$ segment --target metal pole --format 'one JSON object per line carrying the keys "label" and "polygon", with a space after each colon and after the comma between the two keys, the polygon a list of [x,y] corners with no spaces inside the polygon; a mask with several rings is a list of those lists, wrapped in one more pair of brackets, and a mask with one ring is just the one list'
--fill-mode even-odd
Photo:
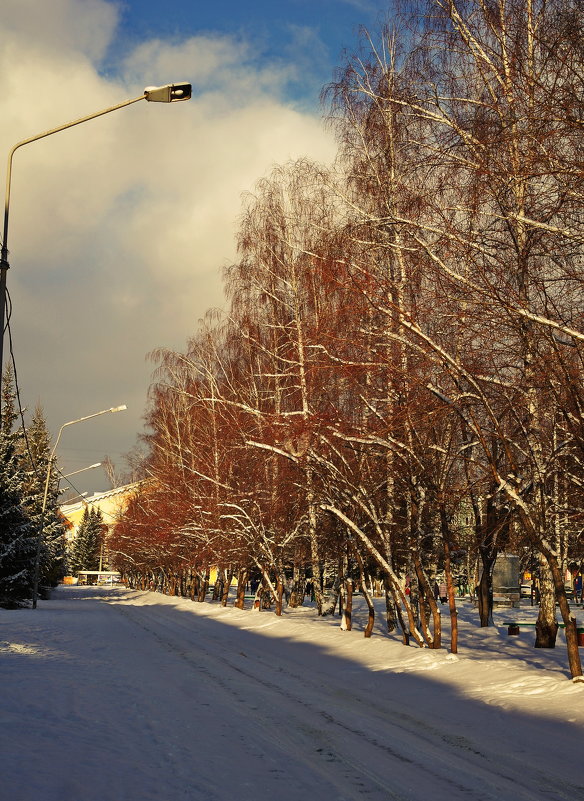
{"label": "metal pole", "polygon": [[190,83],[183,82],[154,87],[147,87],[141,95],[61,125],[19,142],[9,152],[7,168],[3,236],[0,260],[0,408],[2,393],[3,351],[3,343],[5,323],[6,289],[6,273],[9,268],[8,255],[8,227],[11,183],[12,161],[15,151],[22,146],[91,120],[140,101],[172,103],[172,102],[190,100],[192,88]]}
{"label": "metal pole", "polygon": [[12,162],[15,151],[23,146],[80,124],[86,122],[147,98],[146,93],[141,96],[127,100],[115,105],[91,114],[66,123],[19,142],[9,151],[7,164],[3,235],[0,262],[0,407],[1,400],[3,365],[3,353],[4,333],[6,322],[6,286],[7,272],[9,268],[8,253],[8,231],[11,185]]}
{"label": "metal pole", "polygon": [[114,407],[64,423],[59,430],[57,438],[49,458],[45,482],[39,529],[37,538],[33,578],[32,608],[37,609],[38,590],[40,574],[40,560],[42,545],[44,538],[44,524],[47,500],[52,466],[56,451],[64,428],[77,423],[108,413],[113,413],[125,410],[126,406],[123,405]]}

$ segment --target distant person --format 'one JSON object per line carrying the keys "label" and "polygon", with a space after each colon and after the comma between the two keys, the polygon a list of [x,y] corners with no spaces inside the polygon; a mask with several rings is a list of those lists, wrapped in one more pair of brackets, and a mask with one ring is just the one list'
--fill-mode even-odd
{"label": "distant person", "polygon": [[294,587],[294,582],[292,578],[288,579],[285,579],[283,585],[283,592],[286,603],[289,604],[290,600]]}
{"label": "distant person", "polygon": [[579,574],[574,577],[573,582],[573,591],[574,599],[575,603],[583,603],[583,585],[582,576],[583,575]]}
{"label": "distant person", "polygon": [[445,604],[447,600],[447,586],[445,582],[441,582],[439,585],[439,594],[440,600],[442,604]]}

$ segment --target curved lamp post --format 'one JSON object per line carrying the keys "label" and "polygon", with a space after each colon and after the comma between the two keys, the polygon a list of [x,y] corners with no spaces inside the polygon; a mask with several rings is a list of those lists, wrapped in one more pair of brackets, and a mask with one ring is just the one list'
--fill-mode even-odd
{"label": "curved lamp post", "polygon": [[103,465],[99,462],[66,474],[60,474],[61,478],[68,478],[71,476],[79,474],[79,473],[94,469]]}
{"label": "curved lamp post", "polygon": [[86,490],[85,492],[81,493],[79,493],[75,495],[65,503],[62,504],[62,506],[69,506],[67,505],[74,503],[72,502],[77,502],[77,499],[82,499],[89,494]]}
{"label": "curved lamp post", "polygon": [[64,423],[59,430],[56,441],[49,458],[45,482],[39,530],[37,538],[37,544],[35,557],[33,581],[32,606],[35,610],[37,606],[40,568],[40,559],[42,544],[44,537],[44,521],[52,466],[56,451],[64,428],[108,413],[115,413],[121,411],[126,410],[126,405],[119,406],[110,408]]}
{"label": "curved lamp post", "polygon": [[9,267],[8,256],[8,228],[11,184],[12,162],[15,151],[25,145],[125,107],[142,100],[167,103],[191,99],[192,86],[188,83],[176,83],[157,87],[147,87],[141,95],[75,120],[63,124],[21,141],[16,144],[9,152],[7,166],[3,237],[0,259],[0,398],[3,367],[3,340],[5,320],[6,290],[6,278]]}
{"label": "curved lamp post", "polygon": [[[103,463],[99,462],[66,474],[63,474],[57,467],[56,469],[59,474],[58,485],[61,480],[80,473],[100,467]],[[60,489],[60,495],[67,491],[71,489],[76,489],[73,487],[65,487],[64,489]],[[77,493],[74,497],[78,497],[79,493]],[[66,502],[66,503],[70,503],[70,499]],[[86,491],[85,495],[89,494]]]}

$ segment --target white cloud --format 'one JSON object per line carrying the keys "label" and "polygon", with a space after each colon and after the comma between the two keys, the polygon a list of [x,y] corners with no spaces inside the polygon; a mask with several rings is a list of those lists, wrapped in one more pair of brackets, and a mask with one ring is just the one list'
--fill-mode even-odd
{"label": "white cloud", "polygon": [[[282,88],[293,65],[258,66],[244,40],[199,36],[177,43],[160,40],[144,42],[128,54],[116,78],[107,78],[99,71],[115,30],[115,7],[100,0],[52,0],[44,5],[31,0],[4,0],[0,24],[0,69],[5,77],[1,105],[0,145],[6,153],[18,141],[141,93],[146,85],[192,79],[195,94],[191,102],[168,105],[142,102],[21,148],[15,155],[9,244],[11,267],[7,281],[14,303],[12,325],[22,395],[29,408],[40,398],[54,431],[62,422],[123,401],[132,409],[99,427],[97,448],[112,454],[129,449],[140,426],[151,366],[145,363],[145,353],[162,344],[180,349],[208,307],[221,303],[220,269],[235,256],[234,234],[241,196],[275,164],[304,155],[322,160],[332,158],[334,145],[317,118],[294,110],[282,100]],[[92,435],[75,429],[75,441]]]}
{"label": "white cloud", "polygon": [[114,33],[119,15],[117,5],[99,0],[45,0],[41,3],[36,0],[2,0],[1,26],[5,37],[9,38],[13,45],[22,46],[24,50],[21,54],[27,57],[34,52],[43,53],[49,57],[53,54],[76,53],[97,63],[104,55]]}
{"label": "white cloud", "polygon": [[165,82],[164,76],[171,74],[182,74],[193,81],[195,91],[215,89],[227,94],[232,101],[244,102],[247,93],[257,96],[258,92],[279,90],[292,68],[276,67],[272,64],[269,69],[259,70],[254,68],[255,50],[249,43],[241,39],[216,35],[191,37],[179,44],[171,46],[163,40],[151,40],[140,45],[124,60],[123,68],[127,78],[137,82],[145,77],[150,80]]}

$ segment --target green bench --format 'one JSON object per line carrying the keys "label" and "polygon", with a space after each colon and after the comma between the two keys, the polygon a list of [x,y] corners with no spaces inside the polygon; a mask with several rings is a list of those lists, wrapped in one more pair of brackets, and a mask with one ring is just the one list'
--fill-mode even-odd
{"label": "green bench", "polygon": [[[507,631],[508,635],[519,635],[521,626],[522,628],[529,627],[533,628],[536,626],[536,622],[526,621],[504,621],[502,625],[507,626]],[[580,641],[584,635],[584,626],[580,627],[577,626],[577,632]],[[558,623],[559,628],[565,628],[565,624],[562,622]],[[580,646],[584,643],[579,642]]]}
{"label": "green bench", "polygon": [[508,635],[518,635],[520,632],[520,627],[535,627],[536,623],[527,621],[504,621],[502,625],[507,626],[507,631]]}

